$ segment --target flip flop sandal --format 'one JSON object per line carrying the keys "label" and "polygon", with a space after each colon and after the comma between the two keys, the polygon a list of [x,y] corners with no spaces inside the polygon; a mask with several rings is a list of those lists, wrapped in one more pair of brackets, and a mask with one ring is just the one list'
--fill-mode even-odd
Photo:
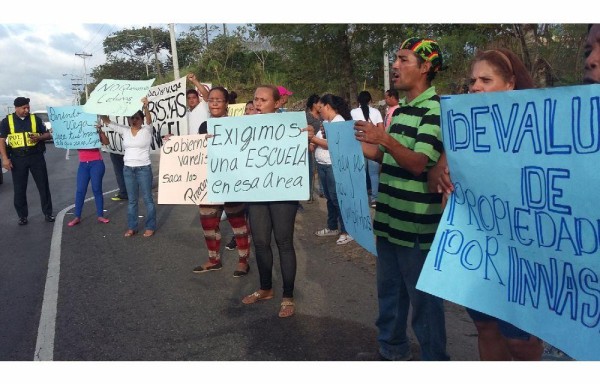
{"label": "flip flop sandal", "polygon": [[242,301],[245,304],[253,304],[261,300],[268,300],[273,298],[273,293],[267,294],[264,293],[262,294],[258,291],[255,292],[243,298]]}
{"label": "flip flop sandal", "polygon": [[280,310],[278,316],[281,318],[285,318],[293,316],[295,311],[294,310],[294,302],[288,300],[284,300],[281,304]]}
{"label": "flip flop sandal", "polygon": [[131,237],[137,233],[138,232],[130,229],[125,232],[124,237]]}

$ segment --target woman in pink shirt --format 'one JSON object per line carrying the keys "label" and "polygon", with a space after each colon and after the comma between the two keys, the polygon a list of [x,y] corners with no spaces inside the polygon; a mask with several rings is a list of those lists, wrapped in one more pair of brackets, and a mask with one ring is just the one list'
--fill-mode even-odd
{"label": "woman in pink shirt", "polygon": [[[105,167],[100,149],[94,148],[92,149],[78,149],[79,161],[79,166],[77,174],[77,188],[75,196],[75,218],[68,223],[69,227],[75,226],[81,222],[81,218],[82,210],[89,183],[91,181],[96,207],[98,222],[107,223],[110,221],[103,216],[103,204],[102,181],[105,171]],[[101,129],[97,128],[101,143],[104,145],[109,145],[109,139]]]}

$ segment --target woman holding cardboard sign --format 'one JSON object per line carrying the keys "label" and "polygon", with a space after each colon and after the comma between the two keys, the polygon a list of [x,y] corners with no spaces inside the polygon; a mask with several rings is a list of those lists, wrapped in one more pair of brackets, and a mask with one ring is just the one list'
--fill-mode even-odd
{"label": "woman holding cardboard sign", "polygon": [[[336,245],[343,245],[355,240],[346,231],[342,217],[337,193],[331,157],[329,152],[325,129],[322,129],[313,137],[310,143],[315,145],[315,156],[319,178],[322,184],[324,195],[327,201],[327,227],[315,232],[315,235],[320,237],[340,235],[336,241]],[[346,103],[341,97],[330,94],[325,94],[320,99],[321,107],[319,112],[324,122],[339,122],[348,120],[352,120],[351,112]]]}
{"label": "woman holding cardboard sign", "polygon": [[[478,332],[478,341],[480,360],[540,360],[543,352],[543,345],[541,340],[504,321],[468,308],[466,308],[468,314],[473,320]],[[506,91],[533,88],[534,84],[532,79],[521,60],[513,53],[506,49],[497,49],[480,52],[475,58],[471,68],[469,93]],[[443,206],[453,191],[453,187],[448,168],[447,159],[444,152],[438,162],[428,173],[429,192],[444,193]]]}
{"label": "woman holding cardboard sign", "polygon": [[[102,121],[110,128],[123,136],[124,158],[124,176],[128,197],[128,229],[125,233],[124,237],[130,237],[136,234],[138,229],[138,193],[140,191],[146,207],[146,217],[144,237],[153,236],[156,229],[156,210],[152,194],[152,172],[150,154],[150,149],[153,131],[151,118],[148,108],[148,101],[145,96],[142,100],[144,113],[141,109],[129,118],[129,127],[111,122],[108,116],[101,116]],[[142,124],[145,118],[146,124]]]}
{"label": "woman holding cardboard sign", "polygon": [[[283,285],[283,296],[278,316],[282,318],[293,316],[295,311],[293,295],[296,272],[296,255],[293,243],[293,238],[296,214],[298,209],[298,201],[263,201],[249,203],[249,214],[252,225],[252,232],[256,255],[256,259],[260,277],[260,289],[242,299],[243,304],[251,304],[264,300],[272,299],[274,295],[272,284],[273,254],[271,247],[271,238],[273,234],[278,247]],[[272,85],[259,86],[255,91],[254,104],[257,114],[277,113],[280,96],[278,89]],[[309,130],[309,139],[312,134]]]}
{"label": "woman holding cardboard sign", "polygon": [[[81,216],[86,193],[89,184],[91,183],[95,201],[97,214],[97,221],[101,223],[110,223],[109,219],[104,217],[104,203],[102,189],[102,180],[105,173],[105,167],[101,153],[99,148],[93,148],[89,149],[78,149],[79,163],[77,174],[77,186],[75,198],[75,218],[68,223],[69,228],[81,223]],[[105,145],[109,145],[109,139],[98,124],[97,130],[101,144]]]}
{"label": "woman holding cardboard sign", "polygon": [[[229,202],[221,205],[199,205],[200,219],[204,234],[209,256],[209,260],[204,264],[195,268],[193,273],[201,273],[218,270],[222,268],[220,253],[221,236],[220,229],[221,216],[224,211],[233,230],[239,257],[237,267],[233,274],[234,277],[241,277],[247,275],[249,271],[249,232],[246,217],[246,203]],[[229,93],[224,87],[213,87],[210,91],[208,97],[208,106],[211,118],[218,118],[227,116]],[[207,122],[205,121],[200,126],[198,134],[207,134]]]}

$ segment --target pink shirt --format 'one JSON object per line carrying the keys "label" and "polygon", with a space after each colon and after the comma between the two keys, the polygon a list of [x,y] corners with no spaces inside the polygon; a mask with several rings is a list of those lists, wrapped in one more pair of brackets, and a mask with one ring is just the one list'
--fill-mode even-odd
{"label": "pink shirt", "polygon": [[100,150],[97,148],[93,148],[95,149],[78,149],[79,159],[80,162],[86,162],[99,160],[103,160]]}
{"label": "pink shirt", "polygon": [[392,119],[392,115],[395,110],[400,106],[398,105],[394,105],[396,106],[388,107],[388,109],[385,116],[384,127],[386,131],[387,131]]}

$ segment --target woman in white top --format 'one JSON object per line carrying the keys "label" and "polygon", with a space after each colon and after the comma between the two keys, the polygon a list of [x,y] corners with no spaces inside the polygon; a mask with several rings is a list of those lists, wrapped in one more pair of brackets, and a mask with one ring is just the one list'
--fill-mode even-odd
{"label": "woman in white top", "polygon": [[[138,195],[140,191],[146,207],[146,217],[144,237],[151,237],[156,230],[156,210],[152,192],[152,172],[150,156],[150,148],[153,132],[151,118],[148,108],[148,98],[143,98],[143,111],[139,110],[129,118],[129,127],[111,122],[108,116],[101,116],[102,121],[111,129],[123,135],[124,161],[124,176],[128,197],[128,229],[125,233],[124,237],[130,237],[138,232]],[[147,125],[142,125],[144,117]]]}
{"label": "woman in white top", "polygon": [[[327,202],[327,227],[316,232],[315,235],[320,236],[331,236],[340,235],[336,243],[340,245],[353,241],[353,238],[346,232],[338,202],[334,175],[326,137],[324,129],[320,129],[311,140],[310,143],[316,145],[315,152],[315,158],[317,165],[317,171],[323,187],[323,191]],[[325,122],[338,122],[352,119],[347,104],[341,97],[330,94],[325,94],[319,101],[321,105],[319,113]],[[338,221],[340,229],[338,231]]]}
{"label": "woman in white top", "polygon": [[[369,106],[369,104],[372,100],[371,94],[367,91],[361,91],[358,96],[359,107],[352,110],[351,114],[353,121],[368,121],[372,123],[382,130],[384,129],[382,116],[380,111],[374,108]],[[377,199],[380,165],[376,161],[370,160],[365,158],[367,165],[367,172],[370,180],[371,188],[371,193],[369,197],[371,206],[375,207]]]}

